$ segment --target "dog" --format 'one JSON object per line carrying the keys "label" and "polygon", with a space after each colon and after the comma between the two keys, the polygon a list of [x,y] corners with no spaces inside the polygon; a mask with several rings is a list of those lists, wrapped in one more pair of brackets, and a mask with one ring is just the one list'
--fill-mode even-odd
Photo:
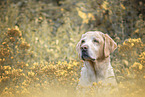
{"label": "dog", "polygon": [[79,42],[78,43],[76,48],[80,58],[84,61],[84,64],[81,70],[81,76],[79,80],[78,86],[84,86],[82,87],[92,86],[95,81],[97,83],[101,81],[104,84],[109,84],[116,85],[117,83],[116,81],[114,72],[110,62],[110,55],[117,47],[117,45],[113,39],[107,34],[105,34],[99,31],[89,31],[82,35],[82,36]]}

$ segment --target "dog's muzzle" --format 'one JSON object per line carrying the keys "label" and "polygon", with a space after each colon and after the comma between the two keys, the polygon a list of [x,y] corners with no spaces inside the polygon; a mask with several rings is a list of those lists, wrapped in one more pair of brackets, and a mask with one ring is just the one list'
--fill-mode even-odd
{"label": "dog's muzzle", "polygon": [[93,59],[89,56],[88,49],[88,47],[89,46],[85,45],[81,47],[81,53],[82,51],[81,57],[84,61],[87,60],[95,60]]}

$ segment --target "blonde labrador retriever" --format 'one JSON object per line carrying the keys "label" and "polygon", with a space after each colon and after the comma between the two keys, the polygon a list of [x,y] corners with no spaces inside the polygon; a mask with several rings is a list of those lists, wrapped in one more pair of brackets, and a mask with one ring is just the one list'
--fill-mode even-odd
{"label": "blonde labrador retriever", "polygon": [[98,31],[89,31],[82,35],[81,39],[78,43],[77,46],[77,50],[81,59],[84,61],[84,65],[82,69],[81,70],[81,75],[80,80],[78,85],[81,86],[92,86],[93,82],[97,82],[102,81],[102,83],[106,84],[111,83],[112,85],[116,85],[116,81],[113,69],[110,62],[110,53],[112,53],[117,47],[117,45],[112,38],[108,35]]}

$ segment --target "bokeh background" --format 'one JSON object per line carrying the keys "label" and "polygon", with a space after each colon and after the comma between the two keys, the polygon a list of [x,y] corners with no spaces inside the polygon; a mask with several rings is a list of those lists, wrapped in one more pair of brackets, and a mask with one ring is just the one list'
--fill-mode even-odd
{"label": "bokeh background", "polygon": [[[119,45],[117,49],[111,56],[111,61],[116,77],[118,84],[119,90],[116,94],[121,97],[143,97],[145,89],[145,20],[145,0],[0,0],[0,97],[57,97],[61,96],[70,97],[76,97],[76,87],[79,80],[81,68],[83,64],[83,61],[79,59],[76,50],[76,45],[80,38],[82,34],[86,32],[91,30],[93,31],[98,30],[111,36],[115,41]],[[86,93],[91,97],[95,91]],[[100,88],[103,87],[100,83],[96,83]],[[114,93],[113,88],[110,94]]]}

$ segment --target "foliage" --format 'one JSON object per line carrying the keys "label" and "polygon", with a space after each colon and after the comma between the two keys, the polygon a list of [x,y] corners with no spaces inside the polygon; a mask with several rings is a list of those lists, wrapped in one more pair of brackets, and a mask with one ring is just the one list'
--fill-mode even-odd
{"label": "foliage", "polygon": [[[6,33],[4,33],[5,37],[4,36],[3,41],[0,46],[1,47],[0,52],[0,59],[1,65],[0,69],[1,77],[0,81],[1,89],[1,95],[2,97],[17,96],[21,95],[22,96],[29,96],[33,95],[35,96],[42,95],[43,91],[40,90],[43,90],[52,92],[52,90],[55,91],[57,87],[57,89],[61,93],[62,88],[63,89],[68,91],[64,93],[64,97],[68,93],[72,93],[67,89],[69,88],[75,92],[74,88],[75,89],[79,80],[80,74],[80,70],[82,66],[83,63],[78,62],[74,60],[67,62],[68,61],[49,62],[49,63],[46,61],[42,63],[34,62],[35,63],[30,62],[28,58],[32,58],[30,59],[33,60],[36,58],[32,52],[28,50],[30,48],[30,44],[26,43],[22,37],[21,31],[20,31],[18,27],[17,27],[10,29],[10,27]],[[145,55],[143,51],[144,47],[144,45],[140,38],[136,39],[131,39],[131,38],[127,40],[121,45],[119,45],[118,52],[119,50],[119,55],[122,56],[122,60],[124,63],[123,65],[119,65],[123,63],[121,63],[118,65],[113,65],[115,69],[116,74],[117,74],[116,78],[120,81],[119,87],[121,92],[125,90],[123,89],[128,89],[127,91],[128,93],[125,92],[124,96],[141,94],[144,88],[143,82],[145,77],[144,72],[145,74],[144,63]],[[93,96],[96,92],[95,92],[98,88],[107,87],[102,85],[100,81],[99,83],[94,83],[94,87],[89,87],[90,89],[87,93],[86,95],[91,96],[89,95]],[[60,94],[51,93],[50,97],[53,96],[59,95]],[[129,59],[128,56],[125,56],[126,54],[132,56],[136,56]],[[110,93],[113,94],[111,93],[116,93],[113,87]],[[121,78],[122,78],[128,82],[121,81],[123,80],[119,78],[122,76]],[[128,79],[131,79],[132,83],[128,83],[131,81]],[[141,86],[138,82],[142,83]],[[137,90],[133,88],[137,88],[139,90]],[[38,93],[37,92],[37,91],[42,91]],[[138,59],[134,58],[138,57]],[[119,70],[119,74],[117,73]],[[134,86],[131,85],[134,84]],[[129,88],[131,87],[132,89]]]}
{"label": "foliage", "polygon": [[[145,43],[145,31],[144,33],[145,26],[143,9],[144,3],[142,0],[138,1],[134,0],[130,1],[126,0],[72,0],[6,0],[2,0],[0,3],[0,71],[0,97],[7,97],[32,96],[36,97],[41,96],[47,97],[64,96],[76,96],[76,88],[80,75],[80,70],[83,64],[78,57],[76,50],[76,45],[80,38],[86,31],[93,30],[99,30],[110,35],[118,44],[118,48],[113,55],[111,55],[113,65],[116,76],[118,82],[119,92],[116,92],[112,89],[109,94],[115,93],[119,96],[140,96],[144,95],[145,85],[144,83],[145,79]],[[94,87],[89,87],[88,91],[87,96],[93,96],[96,92],[96,87],[105,87],[100,83],[94,83]]]}
{"label": "foliage", "polygon": [[58,87],[58,86],[69,87],[69,86],[74,87],[76,87],[78,81],[80,68],[82,67],[80,63],[81,62],[73,61],[68,62],[66,61],[62,62],[60,61],[56,63],[48,63],[46,62],[42,64],[35,62],[33,64],[29,62],[28,58],[34,59],[30,56],[34,56],[32,55],[34,54],[27,50],[30,48],[30,45],[23,40],[21,33],[17,27],[16,28],[8,29],[7,33],[5,33],[5,37],[1,45],[0,46],[1,47],[0,52],[0,63],[1,61],[0,73],[1,79],[0,77],[1,95],[3,97],[12,95],[15,97],[16,95],[20,95],[25,96],[26,94],[29,96],[31,95],[30,92],[33,89],[30,87],[38,87],[41,89],[49,89],[47,88],[54,85]]}
{"label": "foliage", "polygon": [[125,42],[117,47],[119,47],[118,50],[120,52],[118,52],[121,57],[119,58],[121,59],[120,62],[116,62],[112,64],[116,65],[115,67],[115,71],[117,76],[116,77],[120,82],[119,86],[121,91],[124,91],[125,93],[124,89],[128,90],[126,91],[127,93],[123,96],[130,96],[128,95],[135,96],[143,96],[143,92],[145,88],[144,86],[145,76],[144,77],[145,72],[144,55],[144,50],[145,46],[141,40],[140,38],[134,39],[129,38],[128,40],[124,41]]}

